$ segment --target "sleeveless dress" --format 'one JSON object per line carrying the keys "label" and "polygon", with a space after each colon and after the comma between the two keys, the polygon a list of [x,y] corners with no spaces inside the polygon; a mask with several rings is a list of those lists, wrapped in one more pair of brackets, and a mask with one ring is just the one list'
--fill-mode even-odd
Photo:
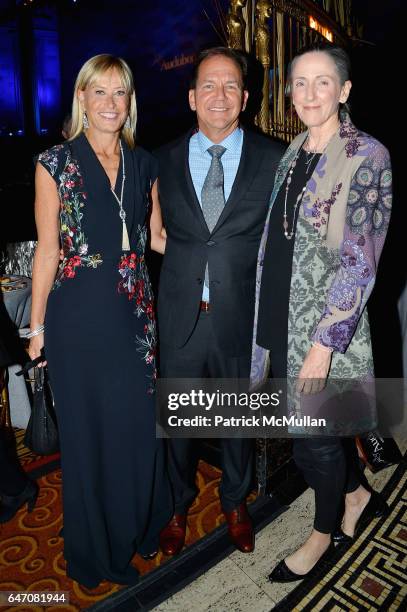
{"label": "sleeveless dress", "polygon": [[[61,203],[60,218],[61,243],[65,254],[47,303],[45,326],[45,350],[55,401],[60,437],[63,485],[64,549],[68,575],[87,587],[95,587],[104,579],[121,584],[132,584],[138,581],[138,572],[130,563],[135,551],[146,554],[158,549],[159,532],[172,516],[172,499],[165,469],[163,442],[155,438],[155,413],[154,396],[156,333],[152,293],[144,257],[147,232],[146,221],[149,210],[149,190],[156,177],[155,162],[149,154],[141,149],[130,150],[123,141],[125,173],[124,206],[130,242],[130,252],[122,253],[122,227],[118,204],[110,190],[109,178],[83,133],[71,142],[56,146],[42,153],[38,160],[55,179]],[[121,160],[115,190],[120,198],[123,170]]]}

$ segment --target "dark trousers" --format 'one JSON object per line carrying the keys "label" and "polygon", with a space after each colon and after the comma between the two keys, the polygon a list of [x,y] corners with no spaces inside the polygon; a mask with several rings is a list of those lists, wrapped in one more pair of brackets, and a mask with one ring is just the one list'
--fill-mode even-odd
{"label": "dark trousers", "polygon": [[343,510],[343,494],[355,491],[361,483],[361,475],[359,467],[359,461],[355,442],[353,438],[342,439],[333,437],[316,438],[308,437],[294,439],[294,458],[297,465],[304,475],[306,482],[315,491],[315,511],[314,528],[323,533],[333,533],[339,523]]}
{"label": "dark trousers", "polygon": [[14,449],[13,444],[9,439],[5,431],[0,427],[0,495],[15,496],[20,494],[24,489],[27,483],[27,478],[20,465]]}
{"label": "dark trousers", "polygon": [[[160,374],[162,378],[249,378],[250,370],[250,353],[243,357],[229,357],[224,354],[218,345],[213,331],[210,312],[201,312],[194,330],[186,345],[178,349],[171,348],[162,343],[160,350]],[[249,492],[252,477],[253,459],[253,442],[248,439],[221,439],[222,472],[220,496],[223,510],[229,512],[241,503]],[[173,489],[176,513],[186,513],[197,493],[195,482],[195,466],[191,459],[195,439],[173,439],[168,441],[169,474]]]}

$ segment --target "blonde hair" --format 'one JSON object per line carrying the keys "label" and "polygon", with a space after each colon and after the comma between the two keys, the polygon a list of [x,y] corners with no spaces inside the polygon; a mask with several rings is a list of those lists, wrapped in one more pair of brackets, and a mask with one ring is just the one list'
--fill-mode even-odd
{"label": "blonde hair", "polygon": [[137,109],[133,76],[131,71],[127,63],[122,58],[113,56],[109,54],[99,54],[87,60],[80,70],[75,82],[72,109],[72,122],[70,131],[69,140],[73,140],[83,132],[83,112],[78,95],[78,90],[84,90],[90,85],[99,77],[108,71],[115,69],[118,73],[124,87],[129,97],[129,113],[130,127],[123,127],[121,131],[121,135],[131,149],[135,147],[134,133],[137,121]]}

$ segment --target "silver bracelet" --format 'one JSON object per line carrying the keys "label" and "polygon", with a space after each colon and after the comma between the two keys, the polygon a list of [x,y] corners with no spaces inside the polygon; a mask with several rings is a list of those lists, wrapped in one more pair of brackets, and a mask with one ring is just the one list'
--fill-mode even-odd
{"label": "silver bracelet", "polygon": [[44,324],[40,325],[36,328],[28,333],[25,337],[26,339],[30,339],[44,332],[45,328]]}

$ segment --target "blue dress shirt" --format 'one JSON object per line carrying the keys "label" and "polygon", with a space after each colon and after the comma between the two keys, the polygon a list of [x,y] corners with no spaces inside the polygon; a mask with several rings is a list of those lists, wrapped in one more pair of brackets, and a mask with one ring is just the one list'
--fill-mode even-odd
{"label": "blue dress shirt", "polygon": [[[189,166],[192,180],[197,197],[202,208],[201,192],[213,157],[208,152],[208,148],[215,144],[200,131],[199,131],[191,137],[189,144]],[[243,141],[243,132],[240,128],[236,128],[232,133],[227,136],[224,140],[216,144],[223,146],[226,150],[221,158],[224,174],[224,191],[226,206],[234,183],[239,165],[242,151]],[[209,289],[204,285],[202,300],[209,301]]]}

